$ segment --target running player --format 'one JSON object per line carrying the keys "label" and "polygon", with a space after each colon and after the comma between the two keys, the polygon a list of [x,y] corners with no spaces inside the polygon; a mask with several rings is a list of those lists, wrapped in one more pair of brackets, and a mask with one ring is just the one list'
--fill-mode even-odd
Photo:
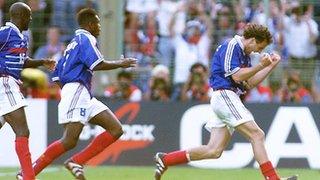
{"label": "running player", "polygon": [[[210,86],[214,90],[210,103],[213,111],[218,116],[218,120],[212,120],[206,123],[206,127],[211,133],[210,139],[208,144],[186,150],[167,153],[156,153],[155,158],[156,164],[155,179],[159,180],[166,169],[170,166],[187,163],[191,161],[206,159],[214,159],[219,158],[231,139],[232,132],[235,130],[239,132],[251,143],[256,161],[259,163],[261,171],[266,180],[279,180],[280,178],[278,174],[269,160],[266,151],[264,143],[264,133],[255,122],[252,114],[248,111],[240,100],[239,95],[244,94],[246,90],[254,87],[264,80],[268,75],[277,65],[280,61],[280,56],[276,54],[265,54],[261,56],[260,61],[256,66],[251,66],[251,61],[249,55],[253,52],[261,52],[266,46],[272,42],[272,37],[267,28],[261,25],[253,24],[248,24],[245,28],[243,36],[236,35],[234,38],[218,47],[214,55],[212,62],[210,80]],[[282,178],[293,180],[297,179],[297,175],[287,178]]]}
{"label": "running player", "polygon": [[37,159],[33,165],[34,171],[36,175],[39,173],[54,160],[67,151],[75,147],[78,141],[81,132],[85,124],[89,123],[100,126],[106,130],[95,138],[87,147],[77,154],[73,156],[65,162],[65,166],[76,178],[81,180],[85,179],[83,171],[83,165],[90,159],[102,151],[111,144],[115,142],[123,133],[120,122],[107,106],[92,96],[91,89],[91,79],[94,71],[105,70],[109,70],[117,68],[126,68],[135,66],[137,60],[133,58],[122,58],[116,61],[105,61],[96,46],[97,43],[96,38],[100,32],[100,20],[96,12],[92,9],[87,8],[81,10],[77,15],[77,20],[81,29],[75,30],[75,36],[66,49],[63,58],[59,61],[54,74],[53,80],[59,82],[62,88],[61,93],[61,100],[58,106],[58,111],[59,124],[63,124],[64,128],[64,132],[62,138],[49,145],[44,153]]}
{"label": "running player", "polygon": [[10,14],[10,22],[7,22],[4,26],[0,28],[0,116],[2,116],[0,124],[0,129],[6,121],[11,126],[16,136],[15,145],[15,149],[21,166],[23,179],[26,180],[34,180],[35,176],[32,168],[31,157],[29,150],[29,131],[24,108],[27,104],[25,99],[20,91],[21,80],[20,79],[22,68],[37,67],[43,65],[49,69],[54,69],[55,63],[53,60],[34,60],[26,56],[28,45],[27,38],[22,33],[22,31],[27,30],[31,19],[31,10],[29,6],[23,3],[19,2],[11,5],[9,12]]}

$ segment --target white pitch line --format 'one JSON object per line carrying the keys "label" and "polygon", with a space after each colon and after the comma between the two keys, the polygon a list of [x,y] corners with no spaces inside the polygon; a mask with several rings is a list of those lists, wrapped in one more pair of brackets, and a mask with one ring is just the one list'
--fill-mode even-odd
{"label": "white pitch line", "polygon": [[[46,168],[46,169],[42,171],[42,173],[46,173],[55,172],[59,171],[60,168],[54,167],[49,167],[51,168]],[[1,173],[0,171],[0,177],[7,176],[15,176],[16,175],[18,171],[13,171],[15,172],[11,172]]]}

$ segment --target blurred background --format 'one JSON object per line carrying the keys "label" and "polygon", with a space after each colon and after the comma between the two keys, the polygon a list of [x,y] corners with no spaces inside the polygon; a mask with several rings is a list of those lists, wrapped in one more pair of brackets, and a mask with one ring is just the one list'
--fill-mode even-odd
{"label": "blurred background", "polygon": [[[90,7],[95,9],[100,13],[102,32],[99,38],[99,47],[106,59],[118,59],[122,53],[127,57],[136,57],[138,61],[138,67],[127,70],[116,70],[96,73],[93,84],[93,91],[96,96],[138,102],[143,100],[150,101],[192,101],[209,102],[211,91],[208,84],[208,78],[211,60],[217,46],[224,41],[230,39],[236,34],[242,34],[244,26],[248,23],[252,22],[266,25],[273,34],[273,43],[264,50],[269,53],[278,52],[282,57],[282,62],[269,78],[256,88],[247,93],[244,98],[246,102],[277,103],[293,102],[298,103],[320,103],[320,60],[319,44],[320,1],[314,0],[297,1],[293,0],[190,0],[116,0],[26,0],[25,2],[32,8],[33,18],[29,31],[23,32],[28,35],[30,43],[29,56],[36,59],[47,58],[52,58],[58,61],[66,46],[73,36],[75,31],[78,27],[75,18],[77,12],[84,7]],[[23,91],[27,97],[34,98],[59,99],[59,89],[50,81],[50,72],[44,70],[26,69],[22,74],[24,84]],[[11,4],[17,1],[7,0],[0,0],[0,26],[9,20],[8,11]],[[259,58],[259,54],[252,54],[253,65]]]}

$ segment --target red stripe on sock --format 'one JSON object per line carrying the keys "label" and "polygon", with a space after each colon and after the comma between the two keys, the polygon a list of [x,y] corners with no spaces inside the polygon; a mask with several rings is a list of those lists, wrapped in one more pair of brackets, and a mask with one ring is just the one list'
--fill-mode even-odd
{"label": "red stripe on sock", "polygon": [[118,139],[116,138],[114,138],[111,134],[107,132],[103,132],[92,140],[92,142],[84,149],[80,152],[74,155],[71,159],[75,162],[82,165],[95,156],[101,152],[107,147],[113,143]]}
{"label": "red stripe on sock", "polygon": [[266,162],[260,165],[260,167],[261,171],[265,178],[265,179],[270,180],[280,180],[280,178],[277,173],[272,164],[269,160],[268,162]]}
{"label": "red stripe on sock", "polygon": [[26,137],[16,137],[15,144],[15,149],[20,163],[23,177],[24,180],[33,180],[35,179],[35,175],[33,169],[32,170],[31,155],[29,149],[29,145],[28,138]]}
{"label": "red stripe on sock", "polygon": [[186,151],[176,151],[169,153],[164,156],[163,159],[163,163],[167,166],[171,166],[175,165],[188,163],[188,159],[186,153]]}
{"label": "red stripe on sock", "polygon": [[54,160],[60,156],[66,151],[62,143],[58,140],[49,145],[44,153],[37,159],[33,165],[33,168],[36,175],[38,174]]}

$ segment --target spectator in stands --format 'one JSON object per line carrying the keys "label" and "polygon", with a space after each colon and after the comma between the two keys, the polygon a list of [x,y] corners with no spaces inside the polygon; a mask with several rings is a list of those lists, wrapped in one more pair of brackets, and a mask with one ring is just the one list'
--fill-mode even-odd
{"label": "spectator in stands", "polygon": [[154,55],[155,51],[156,29],[156,23],[155,18],[158,5],[156,0],[147,0],[149,1],[141,0],[128,0],[127,3],[126,9],[128,12],[129,23],[128,26],[130,33],[129,51],[133,53],[141,52],[146,55]]}
{"label": "spectator in stands", "polygon": [[190,69],[190,73],[187,81],[184,85],[182,89],[181,96],[181,101],[192,100],[204,102],[208,102],[210,97],[211,97],[211,90],[208,81],[208,71],[206,66],[200,63],[195,63]]}
{"label": "spectator in stands", "polygon": [[[288,53],[287,48],[284,43],[284,33],[282,29],[281,31],[281,23],[279,23],[281,20],[281,15],[279,5],[277,1],[276,0],[273,0],[269,1],[269,9],[266,10],[263,2],[261,2],[260,1],[258,10],[256,10],[256,13],[253,18],[253,22],[267,26],[273,37],[273,42],[267,47],[266,51],[271,53],[275,51],[280,53],[281,55],[281,62],[278,66],[272,73],[269,77],[270,82],[271,81],[279,81],[279,77],[283,77],[286,72],[284,71],[288,66]],[[269,12],[269,16],[266,15],[266,12]]]}
{"label": "spectator in stands", "polygon": [[104,95],[113,99],[117,99],[126,100],[130,101],[135,102],[141,101],[142,97],[142,93],[140,89],[134,85],[132,83],[132,73],[127,71],[120,71],[117,76],[117,81],[115,85],[112,85],[106,88],[104,92]]}
{"label": "spectator in stands", "polygon": [[205,13],[208,12],[206,11],[211,12],[210,9],[206,9],[205,5],[211,5],[211,3],[204,3],[203,1],[195,0],[184,0],[186,1],[181,1],[177,6],[176,10],[173,14],[169,23],[169,29],[170,35],[173,39],[173,42],[176,36],[180,36],[185,32],[187,24],[187,22],[192,21],[199,21],[203,27],[206,31],[206,35],[210,38],[211,38],[212,28],[213,30],[212,22],[209,15]]}
{"label": "spectator in stands", "polygon": [[[173,0],[160,0],[159,7],[157,15],[157,20],[159,36],[158,47],[157,49],[159,54],[158,55],[159,64],[165,65],[169,68],[173,65],[174,53],[174,48],[172,43],[172,39],[171,39],[169,26],[173,15],[177,12],[179,11],[178,8],[182,8],[182,6],[184,2],[182,1],[177,2]],[[175,21],[177,22],[174,27],[174,31],[176,31],[176,33],[182,33],[183,29],[183,27],[181,27],[181,18],[178,18],[180,19]]]}
{"label": "spectator in stands", "polygon": [[75,17],[78,11],[85,7],[92,8],[96,9],[96,5],[95,0],[54,0],[52,6],[52,8],[51,25],[59,27],[62,33],[62,37],[61,38],[62,42],[67,42],[71,40],[73,36],[74,31],[78,26],[76,20],[75,22]]}
{"label": "spectator in stands", "polygon": [[192,20],[193,21],[188,21],[185,30],[183,34],[178,34],[174,37],[173,41],[175,49],[175,62],[173,78],[173,88],[172,100],[176,100],[180,99],[181,94],[181,90],[183,86],[187,81],[190,69],[192,65],[198,62],[202,63],[203,65],[208,66],[209,60],[209,54],[210,40],[206,30],[205,26],[198,21]]}
{"label": "spectator in stands", "polygon": [[314,73],[316,62],[315,58],[317,53],[316,45],[315,43],[319,34],[318,28],[317,24],[312,17],[312,11],[306,8],[301,6],[296,2],[294,4],[290,4],[293,6],[291,12],[291,16],[289,17],[285,16],[285,11],[286,10],[282,9],[282,16],[281,26],[284,30],[285,40],[286,47],[288,48],[289,58],[289,68],[300,70],[301,76],[301,80],[303,84],[307,89],[311,88],[312,81],[310,80],[314,78]]}
{"label": "spectator in stands", "polygon": [[272,90],[268,86],[264,86],[261,84],[258,85],[258,86],[250,90],[246,96],[245,99],[246,102],[255,103],[264,103],[271,102],[273,99],[272,94]]}
{"label": "spectator in stands", "polygon": [[[259,2],[259,7],[254,16],[252,21],[255,23],[261,24],[267,26],[273,37],[273,42],[268,48],[269,51],[275,51],[282,52],[283,50],[283,35],[282,30],[281,32],[279,28],[280,14],[280,9],[278,4],[276,0],[273,0],[269,1],[269,9],[265,10],[265,7],[263,2]],[[284,59],[285,54],[283,53],[281,54],[282,58],[282,63]],[[270,12],[269,13],[269,16],[266,15],[266,11]]]}
{"label": "spectator in stands", "polygon": [[156,33],[157,33],[156,26],[156,21],[155,19],[158,6],[157,0],[147,0],[149,1],[141,0],[128,0],[126,5],[127,17],[127,22],[125,42],[126,40],[127,44],[125,47],[125,56],[132,56],[138,58],[138,65],[134,82],[140,89],[144,94],[148,88],[147,80],[148,81],[150,77],[150,72],[154,65],[156,60],[155,58],[156,52],[156,42],[157,38]]}
{"label": "spectator in stands", "polygon": [[281,102],[286,102],[305,103],[309,103],[313,102],[312,97],[309,91],[305,88],[301,82],[300,77],[300,75],[298,71],[290,71],[289,73],[285,87],[282,88],[280,95]]}
{"label": "spectator in stands", "polygon": [[247,22],[251,22],[253,17],[255,13],[254,9],[251,7],[255,6],[255,2],[250,1],[246,0],[235,0],[231,1],[232,5],[232,9],[233,9],[236,22],[242,22],[240,21]]}
{"label": "spectator in stands", "polygon": [[32,53],[40,46],[45,42],[46,30],[50,23],[50,17],[52,9],[51,1],[47,0],[28,0],[27,3],[30,7],[32,12],[33,17],[30,26],[31,31],[32,29],[32,42],[33,40],[32,47]]}
{"label": "spectator in stands", "polygon": [[3,21],[4,23],[4,10],[3,12],[4,8],[4,5],[5,1],[4,0],[0,0],[0,26],[3,26],[4,25]]}
{"label": "spectator in stands", "polygon": [[55,60],[57,61],[61,55],[65,47],[63,43],[60,40],[60,31],[59,27],[51,26],[53,27],[48,28],[47,31],[47,41],[45,45],[39,47],[36,51],[34,56],[36,59],[51,58],[56,58]]}
{"label": "spectator in stands", "polygon": [[276,103],[280,103],[281,101],[282,88],[282,84],[285,84],[286,83],[285,79],[284,82],[282,82],[278,80],[276,81],[270,81],[270,87],[272,94],[272,102]]}
{"label": "spectator in stands", "polygon": [[235,33],[233,26],[232,20],[233,18],[231,14],[230,9],[228,6],[223,5],[223,6],[219,11],[217,15],[217,20],[215,28],[215,33],[213,37],[214,40],[216,44],[221,44],[226,41],[233,38],[233,37]]}
{"label": "spectator in stands", "polygon": [[165,66],[160,64],[156,66],[155,66],[152,71],[150,80],[149,81],[149,89],[145,94],[145,98],[146,100],[157,101],[169,101],[170,99],[171,88],[170,83],[170,78],[169,69]]}
{"label": "spectator in stands", "polygon": [[[60,41],[60,29],[57,27],[53,26],[47,29],[47,41],[45,45],[39,47],[35,53],[34,57],[37,59],[41,59],[48,58],[53,59],[56,61],[58,61],[62,55],[63,51],[65,48],[64,44]],[[56,84],[51,81],[51,78],[49,78],[48,77],[48,83],[46,88],[48,88],[48,92],[47,93],[48,99],[60,99],[60,89]],[[40,69],[42,70],[46,73],[47,77],[51,76],[49,75],[52,73],[45,69]]]}

